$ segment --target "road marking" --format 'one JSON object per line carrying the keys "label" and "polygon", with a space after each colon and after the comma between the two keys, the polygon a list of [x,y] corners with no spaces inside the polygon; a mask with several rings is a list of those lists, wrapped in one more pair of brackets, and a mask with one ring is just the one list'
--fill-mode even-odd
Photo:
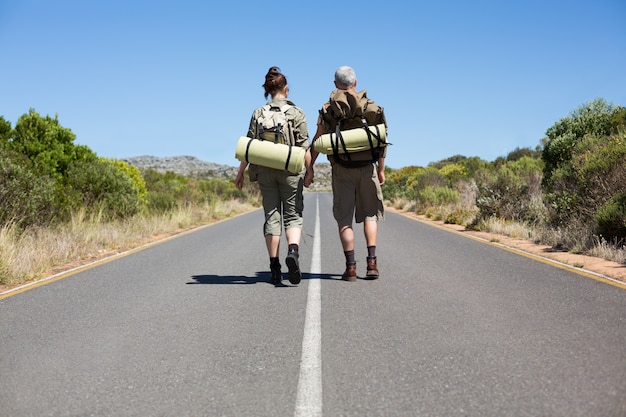
{"label": "road marking", "polygon": [[311,261],[310,278],[308,284],[308,291],[303,340],[302,345],[302,353],[295,411],[295,417],[322,417],[322,389],[321,366],[321,293],[320,289],[321,259],[321,247],[319,217],[319,198],[317,201],[315,223]]}

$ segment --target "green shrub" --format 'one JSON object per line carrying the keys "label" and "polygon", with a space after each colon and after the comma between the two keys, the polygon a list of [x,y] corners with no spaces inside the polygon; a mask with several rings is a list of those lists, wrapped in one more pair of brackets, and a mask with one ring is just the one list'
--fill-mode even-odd
{"label": "green shrub", "polygon": [[604,238],[608,241],[626,241],[626,191],[615,195],[596,212],[595,219],[597,227],[596,233]]}
{"label": "green shrub", "polygon": [[163,193],[149,192],[147,199],[147,208],[150,213],[158,214],[162,214],[172,210],[177,206],[176,200],[171,196],[167,194]]}
{"label": "green shrub", "polygon": [[194,179],[171,172],[161,173],[150,169],[144,171],[143,175],[148,193],[148,209],[152,211],[161,212],[177,207],[183,207],[191,204],[200,205],[217,201],[235,199],[244,200],[250,197],[251,192],[237,189],[233,182],[220,179]]}
{"label": "green shrub", "polygon": [[504,161],[497,168],[483,169],[477,174],[476,181],[478,189],[476,204],[479,210],[479,221],[494,217],[504,220],[513,220],[531,223],[537,223],[543,219],[545,212],[542,195],[541,184],[541,176],[542,164],[541,160],[527,156],[523,156],[519,159],[510,161]]}
{"label": "green shrub", "polygon": [[[550,209],[550,222],[557,227],[561,227],[573,221],[572,216],[580,215],[588,218],[593,215],[597,207],[589,207],[586,194],[590,183],[582,171],[596,174],[605,169],[600,169],[589,167],[585,168],[590,159],[594,159],[594,154],[601,151],[604,142],[620,128],[624,107],[614,107],[600,98],[578,108],[567,117],[562,119],[547,130],[542,157],[544,164],[543,176],[544,195],[547,205]],[[608,161],[597,161],[605,165]],[[605,151],[604,156],[610,156]],[[605,198],[611,198],[609,193]]]}
{"label": "green shrub", "polygon": [[8,149],[9,144],[9,140],[12,134],[12,127],[10,122],[6,120],[3,116],[0,116],[0,148]]}
{"label": "green shrub", "polygon": [[204,199],[209,202],[216,198],[222,200],[236,199],[241,200],[246,199],[246,194],[243,190],[239,190],[235,187],[234,182],[217,179],[199,181],[198,188],[201,192]]}
{"label": "green shrub", "polygon": [[535,159],[541,158],[541,152],[538,150],[533,150],[529,148],[521,148],[517,147],[517,148],[509,153],[506,158],[506,161],[515,161],[520,159],[524,157],[529,157]]}
{"label": "green shrub", "polygon": [[550,223],[556,227],[568,227],[571,223],[589,222],[592,229],[596,227],[592,223],[598,210],[606,204],[615,195],[623,192],[626,181],[626,132],[612,136],[605,136],[587,135],[579,140],[572,149],[571,160],[553,172],[551,193],[549,193],[546,200],[550,203]]}
{"label": "green shrub", "polygon": [[478,171],[488,166],[490,163],[477,157],[466,157],[462,155],[454,155],[454,156],[435,162],[429,164],[428,167],[433,168],[440,170],[449,165],[455,165],[463,168],[465,172],[465,179],[473,178]]}
{"label": "green shrub", "polygon": [[114,165],[117,169],[127,175],[132,181],[138,197],[142,203],[145,203],[147,198],[147,190],[145,181],[142,175],[140,170],[135,166],[131,165],[124,161],[103,158],[103,160]]}
{"label": "green shrub", "polygon": [[56,184],[53,178],[35,173],[30,163],[20,156],[0,148],[0,226],[11,222],[22,228],[28,226],[45,224],[50,222],[56,217],[55,204],[55,196]]}
{"label": "green shrub", "polygon": [[[407,199],[414,200],[414,191],[408,189],[407,184],[408,179],[418,171],[424,168],[413,166],[409,166],[394,170],[387,167],[385,169],[386,181],[384,185],[384,194],[386,198],[392,201],[403,199]],[[406,194],[412,194],[412,199]]]}
{"label": "green shrub", "polygon": [[141,202],[134,182],[126,173],[118,169],[115,164],[105,160],[98,160],[90,162],[77,162],[71,165],[68,171],[67,181],[68,203],[72,210],[85,209],[88,214],[101,211],[105,219],[126,218],[138,213],[141,207]]}
{"label": "green shrub", "polygon": [[427,186],[426,188],[418,192],[418,204],[422,207],[431,207],[447,205],[457,203],[460,199],[457,191],[448,187],[441,187]]}
{"label": "green shrub", "polygon": [[440,174],[445,178],[449,187],[453,187],[461,180],[467,179],[468,172],[466,168],[462,165],[458,164],[450,164],[443,167],[439,170]]}
{"label": "green shrub", "polygon": [[440,171],[439,169],[428,167],[430,168],[423,168],[414,172],[407,180],[407,186],[413,188],[417,192],[425,189],[428,187],[443,187],[447,185],[447,181],[444,175]]}

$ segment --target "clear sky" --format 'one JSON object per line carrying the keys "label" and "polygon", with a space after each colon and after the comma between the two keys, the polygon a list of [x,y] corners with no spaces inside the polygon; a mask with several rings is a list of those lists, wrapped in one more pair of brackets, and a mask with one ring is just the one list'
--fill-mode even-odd
{"label": "clear sky", "polygon": [[13,124],[32,107],[41,115],[58,116],[60,124],[76,133],[76,143],[86,145],[102,157],[121,158],[145,155],[164,156],[192,155],[208,162],[237,166],[235,148],[238,137],[246,134],[252,110],[265,103],[262,86],[268,67],[278,65],[289,80],[290,99],[306,112],[311,137],[320,105],[328,99],[336,67],[350,64],[357,72],[358,90],[367,89],[368,96],[384,107],[389,125],[388,167],[397,168],[412,165],[424,166],[454,155],[475,156],[491,161],[519,147],[536,148],[550,126],[584,104],[601,97],[613,105],[626,106],[626,0],[428,1],[393,0],[344,2],[323,0],[294,2],[262,1],[0,0],[0,50],[1,56],[0,115]]}

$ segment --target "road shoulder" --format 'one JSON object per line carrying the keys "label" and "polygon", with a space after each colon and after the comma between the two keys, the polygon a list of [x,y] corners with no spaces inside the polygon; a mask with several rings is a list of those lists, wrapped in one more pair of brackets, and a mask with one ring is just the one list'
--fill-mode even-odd
{"label": "road shoulder", "polygon": [[386,207],[386,210],[435,226],[439,227],[491,243],[496,243],[504,247],[514,249],[531,255],[558,263],[576,270],[587,271],[605,278],[616,281],[621,288],[626,288],[626,265],[586,255],[574,254],[564,251],[560,251],[546,245],[536,244],[528,240],[501,235],[492,233],[469,230],[463,226],[455,224],[448,224],[443,222],[430,219],[426,216],[389,207]]}

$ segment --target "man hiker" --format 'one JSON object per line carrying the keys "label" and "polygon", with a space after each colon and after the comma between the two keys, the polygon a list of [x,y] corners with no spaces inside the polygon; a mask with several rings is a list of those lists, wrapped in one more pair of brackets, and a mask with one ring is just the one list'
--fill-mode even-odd
{"label": "man hiker", "polygon": [[[334,152],[328,156],[332,171],[333,214],[338,226],[338,230],[346,262],[346,269],[342,276],[343,280],[354,282],[357,278],[354,241],[353,220],[363,225],[367,248],[365,279],[377,279],[379,275],[376,252],[378,221],[384,218],[383,197],[381,187],[385,182],[384,163],[386,152],[386,146],[371,149],[349,153]],[[355,72],[351,67],[341,66],[336,70],[334,83],[336,88],[330,95],[329,101],[325,103],[319,113],[316,132],[312,140],[313,143],[322,135],[352,129],[383,124],[387,127],[384,110],[373,101],[367,98],[365,90],[356,92],[357,79]],[[305,176],[304,185],[308,187],[313,182],[314,172],[313,165],[319,153],[310,146],[311,160]]]}

